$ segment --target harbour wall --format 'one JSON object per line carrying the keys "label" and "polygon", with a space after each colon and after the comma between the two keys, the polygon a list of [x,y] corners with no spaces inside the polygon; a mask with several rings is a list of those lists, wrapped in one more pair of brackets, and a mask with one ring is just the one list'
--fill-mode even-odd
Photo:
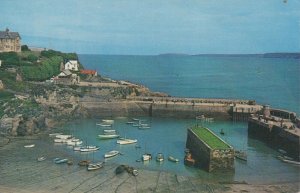
{"label": "harbour wall", "polygon": [[211,148],[202,140],[190,129],[188,129],[187,135],[186,146],[190,151],[194,160],[195,160],[195,166],[198,167],[203,168],[209,172],[224,170],[226,170],[230,171],[234,170],[234,152],[233,148],[223,149],[213,149]]}
{"label": "harbour wall", "polygon": [[270,146],[272,148],[276,150],[281,149],[285,150],[289,156],[294,158],[294,159],[299,161],[300,151],[300,144],[299,129],[297,128],[291,129],[281,125],[281,123],[279,123],[272,121],[267,121],[266,119],[254,117],[253,118],[249,118],[248,125],[248,135],[253,138],[258,139],[264,142]]}
{"label": "harbour wall", "polygon": [[[88,111],[91,116],[97,117],[132,116],[146,116],[161,117],[184,118],[195,118],[196,116],[205,115],[205,117],[211,117],[216,119],[231,120],[235,112],[232,111],[238,106],[242,104],[244,109],[256,109],[254,105],[250,105],[246,104],[250,101],[244,100],[211,99],[178,98],[168,97],[140,97],[138,98],[132,98],[116,100],[99,100],[91,98],[80,100],[79,102],[81,106],[88,110]],[[242,120],[237,118],[234,120]],[[247,117],[250,115],[247,113]]]}

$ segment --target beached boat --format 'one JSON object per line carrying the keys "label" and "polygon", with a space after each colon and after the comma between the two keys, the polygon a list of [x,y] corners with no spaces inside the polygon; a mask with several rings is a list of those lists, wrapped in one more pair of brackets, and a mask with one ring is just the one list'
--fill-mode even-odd
{"label": "beached boat", "polygon": [[142,155],[142,161],[148,161],[152,159],[152,155],[148,153],[146,153]]}
{"label": "beached boat", "polygon": [[117,139],[117,144],[123,145],[137,143],[137,139],[129,139],[123,138],[118,140]]}
{"label": "beached boat", "polygon": [[87,166],[92,162],[89,160],[82,160],[77,164],[80,166]]}
{"label": "beached boat", "polygon": [[179,159],[175,158],[171,156],[170,157],[169,155],[168,160],[174,162],[179,162]]}
{"label": "beached boat", "polygon": [[54,161],[54,163],[58,164],[67,163],[68,161],[68,159],[64,158],[56,158],[52,161]]}
{"label": "beached boat", "polygon": [[88,146],[80,148],[80,152],[91,152],[96,151],[100,149],[100,147],[94,146]]}
{"label": "beached boat", "polygon": [[46,160],[46,157],[38,157],[37,160],[39,162]]}
{"label": "beached boat", "polygon": [[119,151],[113,150],[104,154],[104,158],[108,158],[113,157],[119,154]]}
{"label": "beached boat", "polygon": [[88,171],[91,171],[96,170],[102,168],[104,163],[103,162],[99,162],[97,163],[90,163],[87,168]]}
{"label": "beached boat", "polygon": [[27,148],[31,148],[35,147],[35,144],[29,144],[31,145],[26,145],[23,147]]}
{"label": "beached boat", "polygon": [[98,135],[99,139],[112,139],[117,138],[120,136],[116,134],[105,134],[103,135]]}
{"label": "beached boat", "polygon": [[158,153],[156,157],[156,161],[159,162],[160,162],[164,161],[164,157],[162,153]]}

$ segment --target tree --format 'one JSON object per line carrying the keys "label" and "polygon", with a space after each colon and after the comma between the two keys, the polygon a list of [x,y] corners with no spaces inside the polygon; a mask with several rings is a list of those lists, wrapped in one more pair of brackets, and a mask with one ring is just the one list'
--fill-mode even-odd
{"label": "tree", "polygon": [[27,45],[22,45],[21,47],[21,51],[31,51],[28,47]]}

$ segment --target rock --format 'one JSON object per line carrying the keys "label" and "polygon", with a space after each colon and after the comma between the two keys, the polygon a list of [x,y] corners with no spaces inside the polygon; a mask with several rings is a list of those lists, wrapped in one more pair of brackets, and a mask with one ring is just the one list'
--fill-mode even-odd
{"label": "rock", "polygon": [[17,136],[17,131],[20,123],[23,119],[22,115],[18,114],[14,117],[9,117],[6,115],[3,116],[0,121],[0,127],[1,131],[14,136]]}
{"label": "rock", "polygon": [[18,72],[16,75],[16,81],[21,82],[22,80],[23,82],[22,77]]}
{"label": "rock", "polygon": [[4,89],[4,85],[1,79],[0,81],[0,90]]}

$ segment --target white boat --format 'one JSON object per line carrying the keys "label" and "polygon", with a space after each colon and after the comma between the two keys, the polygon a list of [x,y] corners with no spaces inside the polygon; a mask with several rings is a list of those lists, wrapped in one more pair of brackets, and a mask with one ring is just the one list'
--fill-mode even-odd
{"label": "white boat", "polygon": [[104,158],[109,158],[115,156],[119,154],[119,151],[113,150],[112,151],[105,153]]}
{"label": "white boat", "polygon": [[31,148],[35,147],[35,144],[29,144],[31,145],[26,145],[23,147],[27,148]]}
{"label": "white boat", "polygon": [[136,118],[132,118],[133,121],[138,121],[140,120]]}
{"label": "white boat", "polygon": [[56,137],[58,135],[62,135],[64,133],[52,133],[48,135],[50,136],[48,137]]}
{"label": "white boat", "polygon": [[101,139],[112,139],[117,138],[120,136],[116,134],[105,134],[103,135],[99,135],[97,136]]}
{"label": "white boat", "polygon": [[67,139],[62,139],[58,138],[53,140],[55,141],[53,142],[58,143],[66,143],[67,141]]}
{"label": "white boat", "polygon": [[152,159],[152,155],[147,153],[145,154],[143,154],[142,157],[142,161],[148,161]]}
{"label": "white boat", "polygon": [[112,124],[108,124],[100,123],[95,124],[102,127],[112,127]]}
{"label": "white boat", "polygon": [[134,124],[136,122],[132,121],[129,121],[125,124]]}
{"label": "white boat", "polygon": [[45,160],[47,158],[43,157],[38,157],[37,160],[38,161],[40,162]]}
{"label": "white boat", "polygon": [[164,157],[162,153],[158,153],[156,157],[156,161],[159,162],[160,162],[164,161]]}
{"label": "white boat", "polygon": [[102,122],[107,123],[113,124],[114,122],[114,120],[104,119],[103,118]]}
{"label": "white boat", "polygon": [[117,144],[123,145],[128,144],[132,144],[137,142],[137,139],[126,139],[125,138],[117,140]]}
{"label": "white boat", "polygon": [[79,151],[83,148],[95,148],[98,146],[76,146],[72,149],[75,151]]}
{"label": "white boat", "polygon": [[98,162],[100,163],[92,163],[88,165],[87,170],[90,171],[96,170],[102,168],[103,166],[103,162]]}
{"label": "white boat", "polygon": [[75,146],[80,145],[84,142],[80,141],[67,141],[67,145],[70,146]]}
{"label": "white boat", "polygon": [[80,148],[80,152],[91,152],[99,150],[100,148],[96,146],[94,147],[86,146],[88,147],[84,147]]}
{"label": "white boat", "polygon": [[116,133],[116,130],[110,129],[112,130],[104,130],[102,131],[106,134],[109,134]]}
{"label": "white boat", "polygon": [[65,135],[59,134],[61,135],[56,135],[56,138],[61,139],[68,139],[72,137],[71,135]]}
{"label": "white boat", "polygon": [[137,128],[142,129],[150,129],[152,127],[148,126],[142,126],[142,125]]}
{"label": "white boat", "polygon": [[171,156],[170,157],[169,155],[168,160],[174,162],[179,162],[179,159],[175,158]]}

